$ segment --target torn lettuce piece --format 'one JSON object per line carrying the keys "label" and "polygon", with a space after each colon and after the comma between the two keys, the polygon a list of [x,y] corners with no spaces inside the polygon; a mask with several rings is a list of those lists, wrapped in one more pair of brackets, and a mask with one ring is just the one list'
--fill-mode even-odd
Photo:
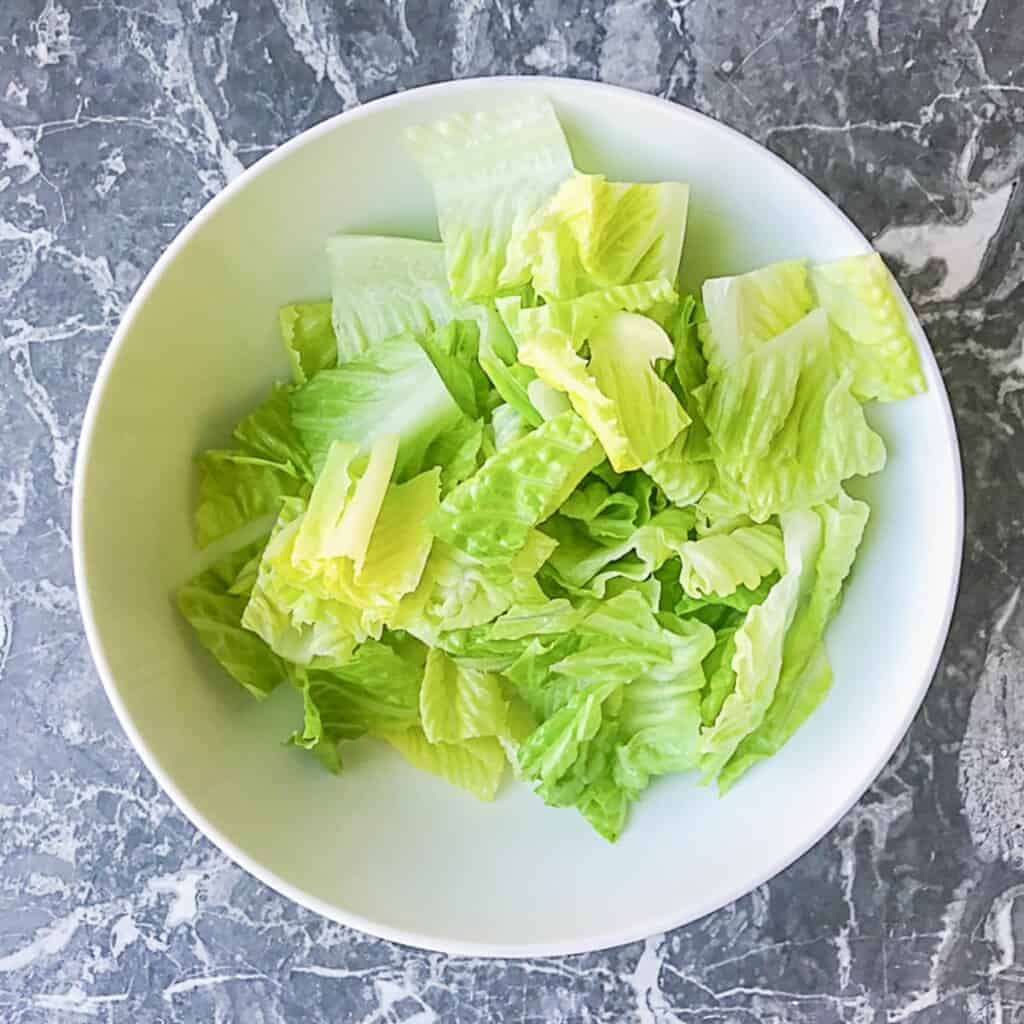
{"label": "torn lettuce piece", "polygon": [[482,417],[490,406],[491,386],[478,361],[480,333],[478,324],[471,320],[455,320],[419,341],[455,402],[466,416],[475,419]]}
{"label": "torn lettuce piece", "polygon": [[574,173],[571,155],[560,125],[550,102],[539,94],[501,108],[457,114],[408,129],[406,137],[414,157],[433,186],[452,293],[462,299],[490,298],[502,291],[526,284],[530,277],[529,256],[524,244],[535,216],[559,185]]}
{"label": "torn lettuce piece", "polygon": [[[510,306],[502,310],[518,342],[520,361],[532,367],[544,383],[566,393],[574,408],[597,435],[612,466],[618,472],[637,468],[667,446],[690,420],[673,393],[655,372],[653,361],[673,357],[672,345],[662,329],[650,318],[629,314],[636,309],[650,310],[656,303],[673,301],[675,293],[666,282],[649,282],[589,294],[571,302],[517,311]],[[587,341],[591,355],[589,362],[577,352]]]}
{"label": "torn lettuce piece", "polygon": [[662,278],[672,284],[676,281],[685,231],[689,187],[679,183],[644,184],[614,183],[599,175],[576,175],[565,182],[544,208],[528,238],[534,288],[549,302],[573,299],[585,293],[615,286]]}
{"label": "torn lettuce piece", "polygon": [[600,449],[587,425],[571,411],[548,421],[521,439],[492,455],[477,472],[448,495],[431,522],[438,537],[482,562],[500,562],[513,556],[523,548],[534,527],[551,515],[600,459]]}
{"label": "torn lettuce piece", "polygon": [[494,736],[477,737],[457,743],[443,742],[431,743],[418,725],[401,730],[382,732],[381,736],[415,767],[440,777],[454,785],[466,790],[482,801],[492,801],[496,795],[505,772],[506,756],[500,741]]}
{"label": "torn lettuce piece", "polygon": [[279,509],[281,499],[309,493],[309,484],[290,467],[236,450],[210,450],[202,454],[198,460],[200,477],[199,488],[199,503],[196,510],[195,529],[198,546],[204,547],[239,530],[260,519],[267,519],[268,528]]}
{"label": "torn lettuce piece", "polygon": [[312,482],[314,477],[309,455],[291,418],[290,399],[292,388],[279,383],[274,386],[266,399],[249,414],[240,421],[233,431],[233,435],[246,453],[281,465]]}
{"label": "torn lettuce piece", "polygon": [[713,447],[719,485],[732,489],[756,521],[763,521],[773,514],[808,507],[830,499],[847,477],[875,473],[885,464],[885,450],[881,439],[867,424],[860,404],[850,391],[850,371],[837,369],[824,312],[817,309],[778,336],[757,346],[698,391]]}
{"label": "torn lettuce piece", "polygon": [[372,615],[304,585],[291,570],[291,555],[304,512],[303,502],[294,499],[284,502],[270,539],[257,565],[255,579],[241,618],[242,625],[258,636],[281,658],[293,665],[336,668],[348,662],[356,648],[371,636],[380,637],[380,624]]}
{"label": "torn lettuce piece", "polygon": [[713,725],[725,701],[735,688],[736,674],[732,666],[735,655],[735,634],[738,626],[729,626],[715,630],[715,646],[705,659],[702,666],[705,676],[705,684],[700,697],[700,709],[701,723],[704,727]]}
{"label": "torn lettuce piece", "polygon": [[742,625],[734,634],[735,652],[731,665],[736,675],[735,687],[724,702],[714,724],[704,729],[701,736],[701,771],[705,782],[715,778],[732,756],[742,740],[760,726],[775,694],[781,671],[786,634],[796,614],[800,602],[813,585],[815,561],[821,548],[822,536],[821,520],[814,511],[806,509],[782,515],[781,520],[784,541],[786,571],[762,603],[750,609]]}
{"label": "torn lettuce piece", "polygon": [[638,678],[624,687],[614,770],[615,783],[635,800],[648,785],[652,777],[695,768],[698,761],[701,714],[701,688],[704,678],[699,659],[689,672],[681,672],[677,678]]}
{"label": "torn lettuce piece", "polygon": [[505,563],[486,564],[439,539],[435,540],[417,588],[404,597],[387,619],[391,628],[406,630],[426,643],[435,644],[441,632],[465,629],[490,622],[517,602],[533,599],[538,591],[533,577],[555,547],[555,541],[538,531],[531,531],[521,549]]}
{"label": "torn lettuce piece", "polygon": [[[693,671],[714,646],[714,631],[697,620],[682,620],[670,614],[655,612],[640,593],[630,590],[599,603],[576,629],[582,640],[580,648],[553,666],[558,673],[582,681],[589,679],[616,680],[625,683],[642,676],[655,680],[674,680]],[[703,676],[693,681],[693,689],[701,689]]]}
{"label": "torn lettuce piece", "polygon": [[[603,585],[616,574],[644,580],[671,558],[688,539],[695,517],[691,510],[670,508],[664,510],[636,529],[623,541],[595,541],[582,526],[561,515],[551,520],[543,529],[559,543],[548,561],[551,572],[556,580],[570,592],[577,593],[586,589],[600,597],[604,595]],[[623,564],[631,555],[633,560]]]}
{"label": "torn lettuce piece", "polygon": [[783,570],[783,539],[779,528],[770,524],[739,527],[726,532],[716,533],[683,544],[679,549],[681,564],[680,581],[686,594],[692,598],[701,598],[709,595],[726,596],[732,594],[741,586],[754,591],[762,579],[774,572]]}
{"label": "torn lettuce piece", "polygon": [[233,592],[232,588],[239,574],[258,554],[262,541],[236,551],[183,585],[177,593],[177,607],[195,631],[200,644],[209,651],[231,677],[258,699],[264,699],[285,677],[285,666],[261,638],[242,626],[242,617],[249,596]]}
{"label": "torn lettuce piece", "polygon": [[909,331],[906,317],[896,294],[890,274],[878,253],[870,252],[823,264],[812,265],[810,271],[811,288],[816,302],[827,313],[842,360],[853,367],[852,393],[862,401],[873,399],[892,401],[923,392],[926,387],[915,342]]}
{"label": "torn lettuce piece", "polygon": [[487,443],[487,426],[483,420],[472,419],[464,416],[449,429],[435,439],[426,450],[424,457],[425,468],[439,468],[441,492],[445,496],[460,483],[474,474],[484,460]]}
{"label": "torn lettuce piece", "polygon": [[636,466],[628,467],[611,460],[615,469],[637,468],[655,457],[673,442],[691,420],[669,387],[657,374],[654,364],[658,359],[671,359],[675,353],[666,332],[650,318],[635,313],[621,312],[606,317],[588,339],[591,356],[588,369],[600,389],[615,405]]}
{"label": "torn lettuce piece", "polygon": [[331,368],[337,364],[338,348],[331,317],[332,307],[330,302],[292,304],[281,307],[279,314],[280,333],[291,365],[293,382],[300,386],[321,370]]}
{"label": "torn lettuce piece", "polygon": [[391,644],[370,640],[360,646],[348,660],[331,671],[298,669],[294,674],[296,683],[304,692],[304,729],[292,735],[290,742],[316,753],[324,765],[335,772],[342,767],[337,745],[342,741],[356,739],[368,733],[382,734],[402,730],[416,725],[419,720],[419,696],[423,667],[418,658],[403,657]]}
{"label": "torn lettuce piece", "polygon": [[702,296],[706,319],[698,328],[709,377],[717,376],[763,342],[768,341],[792,327],[810,312],[812,303],[806,260],[792,260],[773,264],[742,275],[710,279],[704,282]]}
{"label": "torn lettuce piece", "polygon": [[[621,704],[622,682],[608,680],[591,684],[579,690],[532,733],[519,749],[519,770],[521,777],[532,783],[536,792],[551,806],[569,806],[579,801],[590,785],[612,771],[617,725],[615,719]],[[601,731],[606,722],[609,727]]]}
{"label": "torn lettuce piece", "polygon": [[420,696],[420,717],[424,734],[429,742],[460,743],[471,738],[504,735],[508,725],[508,708],[498,677],[491,673],[459,665],[440,650],[432,649],[428,652]]}
{"label": "torn lettuce piece", "polygon": [[423,349],[411,335],[401,335],[377,342],[369,352],[334,369],[323,370],[290,396],[293,421],[318,471],[322,466],[333,440],[356,444],[364,453],[379,436],[394,434],[400,439],[395,475],[397,480],[407,479],[424,468],[427,450],[439,437],[456,426],[463,414]]}
{"label": "torn lettuce piece", "polygon": [[681,508],[696,505],[704,496],[715,481],[715,465],[710,459],[699,461],[691,454],[693,424],[679,433],[674,441],[642,465],[643,470],[663,492],[670,502]]}
{"label": "torn lettuce piece", "polygon": [[366,354],[381,342],[399,335],[407,335],[414,339],[427,337],[459,315],[473,315],[473,310],[453,298],[446,279],[444,246],[439,243],[397,237],[339,234],[328,239],[326,246],[332,293],[332,323],[336,337],[339,366]]}
{"label": "torn lettuce piece", "polygon": [[822,525],[822,543],[815,563],[813,587],[802,602],[786,635],[779,681],[771,703],[761,724],[744,739],[723,769],[719,779],[720,788],[725,791],[756,762],[777,752],[827,694],[831,680],[831,672],[823,643],[824,631],[838,608],[843,585],[850,571],[869,516],[869,508],[865,503],[851,498],[841,489],[836,498],[814,510]]}

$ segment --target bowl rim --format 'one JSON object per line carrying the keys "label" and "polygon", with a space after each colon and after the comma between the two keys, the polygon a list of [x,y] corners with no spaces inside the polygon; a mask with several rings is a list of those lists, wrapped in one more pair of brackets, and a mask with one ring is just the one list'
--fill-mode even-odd
{"label": "bowl rim", "polygon": [[[956,544],[954,568],[947,586],[941,624],[909,705],[882,756],[870,767],[824,824],[801,837],[779,859],[748,872],[743,881],[733,886],[724,898],[717,895],[682,913],[670,909],[629,926],[591,935],[575,941],[501,943],[468,941],[389,926],[320,899],[287,882],[234,844],[190,802],[148,747],[128,713],[108,661],[94,614],[86,575],[83,538],[85,474],[99,410],[114,364],[137,316],[166,269],[206,222],[255,178],[306,145],[344,125],[429,93],[472,94],[478,90],[513,85],[591,94],[596,100],[603,96],[672,112],[682,122],[700,122],[728,135],[760,159],[767,157],[804,189],[810,199],[826,203],[868,251],[872,246],[844,212],[809,179],[766,147],[715,118],[665,98],[593,80],[543,75],[500,75],[437,82],[380,97],[333,116],[299,133],[261,157],[204,204],[178,233],[153,265],[125,310],[107,348],[91,390],[79,436],[74,467],[71,518],[72,559],[78,603],[91,656],[114,713],[137,754],[166,795],[198,831],[232,861],[273,890],[318,915],[373,936],[404,945],[457,956],[516,958],[574,955],[602,950],[641,940],[693,922],[739,899],[786,869],[835,827],[876,779],[908,731],[932,681],[947,639],[960,582],[964,534],[964,491],[959,442],[947,390],[929,343],[921,354],[941,385],[938,396],[955,473],[953,520]],[[900,291],[906,311],[919,326],[918,318]]]}

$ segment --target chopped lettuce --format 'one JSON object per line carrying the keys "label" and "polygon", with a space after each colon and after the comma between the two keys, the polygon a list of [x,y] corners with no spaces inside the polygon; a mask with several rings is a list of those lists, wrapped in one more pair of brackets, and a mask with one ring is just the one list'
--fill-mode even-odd
{"label": "chopped lettuce", "polygon": [[399,335],[422,339],[468,310],[451,297],[446,278],[444,247],[437,243],[395,237],[341,234],[330,238],[326,245],[332,292],[332,323],[337,342],[337,362],[341,365],[366,354],[381,342]]}
{"label": "chopped lettuce", "polygon": [[528,237],[527,247],[531,257],[534,289],[549,302],[575,298],[587,292],[603,290],[613,286],[662,278],[674,284],[677,276],[686,222],[689,187],[679,183],[644,184],[610,183],[601,175],[577,175],[566,181],[548,203]]}
{"label": "chopped lettuce", "polygon": [[247,595],[232,593],[232,586],[240,572],[258,551],[258,547],[251,546],[239,550],[200,574],[180,588],[177,595],[177,603],[180,611],[196,632],[199,641],[231,676],[257,699],[264,699],[285,677],[285,666],[258,635],[243,627],[242,618],[247,602]]}
{"label": "chopped lettuce", "polygon": [[196,512],[196,538],[200,547],[205,547],[215,541],[235,533],[254,521],[276,516],[282,498],[298,496],[309,491],[308,483],[296,475],[286,466],[234,450],[210,450],[202,454],[199,461],[200,474],[199,501]]}
{"label": "chopped lettuce", "polygon": [[514,555],[523,548],[533,528],[552,514],[600,459],[592,433],[575,413],[567,412],[545,423],[519,440],[492,455],[477,472],[447,496],[431,523],[438,537],[483,562],[502,561]]}
{"label": "chopped lettuce", "polygon": [[434,189],[452,294],[464,299],[489,298],[503,291],[528,283],[531,266],[525,242],[538,211],[564,180],[573,174],[572,158],[558,119],[549,101],[539,95],[499,109],[456,114],[436,122],[418,125],[408,130],[407,139],[413,154]]}
{"label": "chopped lettuce", "polygon": [[297,385],[303,384],[321,370],[335,367],[338,357],[338,347],[332,322],[332,308],[330,302],[320,302],[286,305],[279,310],[279,324],[281,336],[292,368],[293,381]]}
{"label": "chopped lettuce", "polygon": [[[500,308],[518,342],[520,361],[532,367],[544,383],[567,394],[575,410],[597,435],[614,470],[621,472],[636,468],[653,458],[677,436],[690,420],[667,384],[655,372],[654,361],[673,357],[673,346],[662,328],[650,318],[633,314],[673,300],[676,293],[663,281],[617,287],[604,292],[594,292],[574,301],[530,309],[518,309],[510,302]],[[585,342],[589,344],[591,357],[589,362],[578,353]]]}
{"label": "chopped lettuce", "polygon": [[682,183],[619,183],[577,172],[551,104],[538,95],[508,107],[456,114],[409,131],[410,148],[434,189],[442,243],[369,235],[337,235],[326,242],[332,301],[289,304],[279,311],[280,336],[292,374],[234,428],[232,447],[201,454],[196,534],[210,567],[179,589],[178,607],[219,664],[253,696],[262,699],[284,679],[302,699],[301,724],[288,741],[341,772],[343,743],[361,738],[386,742],[413,764],[485,800],[494,799],[508,765],[550,805],[574,808],[602,837],[617,839],[633,805],[656,776],[688,771],[726,792],[756,763],[779,752],[830,691],[827,633],[865,530],[869,507],[844,492],[847,479],[881,470],[886,453],[861,404],[915,395],[926,385],[901,298],[877,253],[820,264],[792,260],[704,282],[700,298],[675,292],[690,196]]}
{"label": "chopped lettuce", "polygon": [[850,390],[850,371],[837,368],[824,311],[815,310],[779,335],[756,346],[734,361],[718,378],[712,377],[698,392],[711,439],[719,478],[739,494],[754,520],[763,521],[774,514],[812,506],[832,497],[846,478],[878,472],[886,462],[882,439],[868,426],[862,408]]}
{"label": "chopped lettuce", "polygon": [[372,350],[334,369],[322,371],[290,396],[293,421],[316,467],[321,469],[333,440],[357,444],[363,452],[380,436],[394,434],[400,438],[396,475],[401,480],[423,470],[430,447],[438,438],[455,427],[463,415],[423,348],[410,335],[397,335],[374,345]]}
{"label": "chopped lettuce", "polygon": [[925,391],[925,382],[920,366],[916,345],[909,331],[906,317],[895,292],[889,272],[878,253],[873,252],[811,267],[811,285],[817,304],[826,311],[843,360],[853,366],[852,392],[861,400],[876,399],[890,402]]}

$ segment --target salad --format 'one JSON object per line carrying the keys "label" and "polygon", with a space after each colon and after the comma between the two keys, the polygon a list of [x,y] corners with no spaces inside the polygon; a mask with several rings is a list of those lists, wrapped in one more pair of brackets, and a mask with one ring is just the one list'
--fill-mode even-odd
{"label": "salad", "polygon": [[832,682],[825,637],[864,532],[870,508],[844,491],[844,481],[882,470],[886,448],[864,417],[865,402],[897,400],[925,389],[917,352],[885,266],[874,252],[820,265],[797,259],[705,282],[698,297],[677,289],[690,193],[684,183],[621,183],[577,171],[555,111],[540,96],[507,107],[456,115],[409,131],[408,148],[435,191],[441,241],[342,234],[327,240],[331,300],[286,306],[279,327],[292,372],[235,428],[232,447],[202,453],[196,534],[211,564],[179,590],[178,605],[209,652],[257,700],[281,686],[296,690],[296,730],[288,741],[339,773],[346,742],[369,736],[386,743],[416,766],[489,801],[510,773],[552,806],[576,808],[606,840],[619,837],[631,806],[657,776],[683,771],[726,792],[755,763],[776,753],[823,700]]}

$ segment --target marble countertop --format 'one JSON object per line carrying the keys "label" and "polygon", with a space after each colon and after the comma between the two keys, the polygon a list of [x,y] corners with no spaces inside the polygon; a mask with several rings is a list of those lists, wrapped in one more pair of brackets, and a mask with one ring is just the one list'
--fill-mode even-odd
{"label": "marble countertop", "polygon": [[[1024,7],[1019,0],[464,0],[260,0],[3,0],[0,24],[0,1020],[13,1024],[83,1021],[177,1024],[195,1021],[527,1024],[821,1022],[1007,1022],[1024,1020],[1024,509],[1024,223],[1019,179],[1024,161]],[[675,99],[738,127],[794,164],[843,207],[886,256],[918,308],[948,384],[962,441],[968,497],[964,584],[944,659],[914,727],[875,785],[829,836],[775,880],[701,922],[629,947],[576,958],[521,962],[459,960],[398,947],[321,920],[258,884],[201,838],[156,787],[118,726],[91,665],[75,602],[69,533],[72,462],[83,411],[101,358],[125,305],[162,248],[203,204],[254,159],[304,128],[358,102],[432,80],[499,72],[568,74],[620,83]]]}

